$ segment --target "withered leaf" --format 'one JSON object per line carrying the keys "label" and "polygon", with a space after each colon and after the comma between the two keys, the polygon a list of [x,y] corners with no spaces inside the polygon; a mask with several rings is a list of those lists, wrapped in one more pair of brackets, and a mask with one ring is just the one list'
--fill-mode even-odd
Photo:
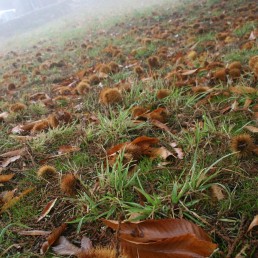
{"label": "withered leaf", "polygon": [[47,237],[47,241],[45,241],[41,247],[40,252],[41,254],[45,254],[48,251],[49,247],[50,247],[58,240],[61,235],[65,230],[67,226],[66,222],[65,224],[64,222],[62,225],[54,229],[53,230],[49,236]]}
{"label": "withered leaf", "polygon": [[17,189],[15,189],[11,191],[5,191],[0,193],[0,202],[5,203],[9,202],[14,196],[15,193]]}
{"label": "withered leaf", "polygon": [[198,67],[197,69],[187,70],[181,72],[181,75],[186,76],[187,75],[191,75],[195,73],[200,69]]}
{"label": "withered leaf", "polygon": [[119,224],[119,221],[103,220],[105,224],[115,230],[119,230],[119,235],[123,252],[130,258],[138,257],[145,258],[175,258],[206,257],[210,256],[217,246],[211,242],[206,232],[196,225],[184,219],[164,219],[162,220],[148,220],[137,223],[124,222]]}
{"label": "withered leaf", "polygon": [[236,87],[231,87],[230,86],[229,91],[236,94],[249,94],[256,93],[257,91],[257,89],[251,87],[243,86],[234,86]]}
{"label": "withered leaf", "polygon": [[252,126],[245,126],[244,128],[253,133],[258,133],[258,127]]}
{"label": "withered leaf", "polygon": [[0,121],[4,121],[9,115],[9,113],[8,112],[4,112],[0,114]]}
{"label": "withered leaf", "polygon": [[87,255],[92,248],[92,243],[90,239],[84,236],[83,237],[81,241],[81,248],[79,248],[73,244],[68,241],[65,237],[61,236],[57,242],[57,246],[53,247],[54,252],[59,255],[73,255],[79,257],[81,257],[82,254]]}
{"label": "withered leaf", "polygon": [[258,215],[256,215],[249,226],[247,232],[251,231],[255,226],[258,226]]}
{"label": "withered leaf", "polygon": [[170,132],[170,128],[168,126],[161,122],[155,119],[152,119],[150,120],[152,124],[161,129],[165,131]]}
{"label": "withered leaf", "polygon": [[37,221],[38,222],[44,218],[51,210],[54,206],[57,200],[57,198],[47,203],[46,207],[44,208],[41,214],[41,215]]}
{"label": "withered leaf", "polygon": [[19,155],[17,156],[11,157],[4,160],[1,165],[2,168],[5,168],[10,164],[21,158],[21,156]]}
{"label": "withered leaf", "polygon": [[216,184],[214,184],[211,186],[212,196],[215,198],[219,201],[225,199],[225,196],[223,192],[223,188],[220,186]]}
{"label": "withered leaf", "polygon": [[22,148],[17,150],[7,152],[3,154],[0,155],[0,157],[6,158],[10,157],[19,156],[17,155],[23,156],[26,152],[26,148]]}
{"label": "withered leaf", "polygon": [[81,251],[82,250],[70,242],[63,236],[62,236],[58,239],[57,244],[57,245],[53,247],[53,251],[57,254],[60,255],[75,255]]}
{"label": "withered leaf", "polygon": [[28,189],[23,191],[20,195],[15,197],[11,199],[2,206],[0,210],[0,214],[1,214],[14,205],[18,202],[25,196],[34,190],[34,188],[30,188]]}
{"label": "withered leaf", "polygon": [[0,175],[0,183],[7,182],[13,178],[15,174],[9,174],[5,175]]}
{"label": "withered leaf", "polygon": [[80,149],[80,148],[76,146],[64,145],[62,146],[60,146],[58,150],[58,154],[63,154],[79,151]]}

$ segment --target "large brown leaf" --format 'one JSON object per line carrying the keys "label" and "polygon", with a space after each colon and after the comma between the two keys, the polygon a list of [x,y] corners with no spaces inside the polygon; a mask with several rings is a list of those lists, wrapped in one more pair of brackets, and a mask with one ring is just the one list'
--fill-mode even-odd
{"label": "large brown leaf", "polygon": [[119,235],[121,242],[121,247],[124,253],[128,255],[128,257],[155,258],[179,258],[202,257],[206,257],[210,256],[217,246],[211,242],[208,235],[198,226],[184,219],[165,219],[161,220],[149,220],[137,223],[124,222],[119,225],[118,221],[103,220],[105,224],[115,230],[119,230]]}

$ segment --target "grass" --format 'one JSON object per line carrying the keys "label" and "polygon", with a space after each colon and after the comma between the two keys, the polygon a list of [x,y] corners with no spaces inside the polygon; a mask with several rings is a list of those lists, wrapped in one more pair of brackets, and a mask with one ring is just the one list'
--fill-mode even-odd
{"label": "grass", "polygon": [[[64,234],[75,242],[80,241],[82,235],[87,235],[100,246],[112,243],[112,235],[100,222],[101,218],[133,221],[149,219],[176,218],[186,218],[210,232],[213,242],[219,243],[219,250],[211,257],[226,257],[238,234],[244,231],[242,222],[246,228],[258,213],[257,190],[258,177],[256,169],[257,156],[251,155],[241,158],[231,150],[231,137],[248,132],[257,145],[257,136],[245,130],[246,125],[257,126],[254,115],[257,110],[257,93],[247,94],[230,93],[230,87],[236,85],[257,88],[254,74],[248,67],[249,58],[258,54],[257,40],[252,49],[241,49],[238,45],[216,40],[216,34],[222,31],[222,22],[212,18],[221,15],[220,1],[209,0],[202,3],[202,14],[195,6],[201,4],[197,1],[184,1],[176,7],[167,1],[167,5],[130,11],[125,18],[121,12],[115,19],[111,17],[96,17],[86,24],[79,13],[75,20],[82,22],[73,30],[71,24],[60,20],[47,36],[46,30],[51,24],[38,30],[36,35],[52,38],[34,48],[29,47],[37,42],[28,38],[21,41],[21,50],[25,45],[30,51],[18,50],[18,57],[5,55],[1,60],[1,83],[0,114],[5,111],[9,114],[8,118],[0,122],[0,149],[2,153],[24,147],[28,147],[28,154],[1,170],[2,174],[15,173],[15,178],[1,184],[0,193],[16,189],[19,193],[33,185],[38,189],[1,215],[0,230],[0,254],[6,250],[6,257],[34,257],[38,252],[45,238],[41,237],[33,238],[27,236],[23,239],[16,233],[23,228],[50,230],[64,222],[70,224]],[[127,149],[115,152],[114,165],[108,163],[107,150],[118,144],[129,142],[140,136],[156,137],[159,141],[156,147],[164,147],[174,154],[164,159],[141,155],[130,162]],[[33,135],[28,131],[23,134],[34,138],[20,141],[10,132],[16,125],[47,118],[51,114],[56,114],[61,110],[70,111],[73,121],[63,122],[56,128],[48,128]],[[84,70],[86,79],[93,75],[98,64],[108,64],[111,60],[120,64],[120,72],[109,75],[99,83],[91,86],[89,91],[82,95],[72,92],[78,83],[77,72]],[[224,29],[240,40],[258,26],[254,21],[239,20],[229,0],[224,7],[231,26]],[[120,89],[123,97],[122,103],[104,106],[99,103],[99,94],[102,87],[114,87],[125,80],[131,85],[129,90]],[[151,112],[161,107],[166,108],[168,114],[165,120],[166,129],[155,125],[151,119],[132,118],[132,109],[136,106],[144,107]],[[243,67],[240,78],[223,82],[214,80],[213,73],[222,66],[226,67],[232,61],[240,61]],[[77,195],[65,195],[60,186],[60,180],[69,172],[78,176]],[[247,257],[254,257],[256,247],[250,244],[256,241],[252,234],[245,234],[229,256],[235,256],[248,244]],[[43,164],[53,165],[58,172],[58,180],[45,180],[37,177],[36,171]],[[167,47],[167,55],[160,68],[150,69],[147,58],[158,54],[160,47]],[[41,70],[39,61],[28,65],[38,52],[42,53],[43,62],[65,61],[65,66]],[[59,199],[48,216],[35,225],[37,219],[47,203],[55,198]],[[31,101],[29,97],[38,92],[45,92],[54,102],[50,105],[43,100]],[[217,67],[183,76],[181,70],[207,67],[208,64],[217,64]],[[23,112],[9,112],[9,106],[17,101],[28,105]],[[79,151],[58,155],[57,150],[63,145],[80,147]],[[114,56],[104,53],[104,49],[110,45],[118,47],[121,55]],[[193,60],[187,58],[189,47],[196,43],[197,58]],[[166,98],[158,99],[156,95],[158,90],[166,88],[171,92]],[[209,86],[212,90],[198,93],[191,91],[194,86]],[[191,26],[200,22],[207,30],[203,35]],[[55,89],[59,86],[69,87],[72,93],[59,94]],[[134,71],[135,65],[141,65],[145,72],[137,78]],[[20,254],[13,248],[7,250],[13,243],[24,244]],[[11,92],[5,89],[10,82],[16,83],[17,91]],[[174,79],[170,82],[165,78],[168,73],[174,73]],[[152,38],[151,44],[143,44],[141,38]],[[91,50],[80,47],[83,43],[93,46]],[[181,160],[177,155],[176,148],[185,155]],[[159,36],[165,32],[169,35],[164,40]],[[216,48],[205,48],[207,41]],[[40,69],[39,75],[33,76],[34,69]],[[243,7],[246,2],[233,1]],[[194,9],[194,14],[189,14],[189,6]],[[60,41],[54,37],[58,29]],[[18,68],[11,67],[13,62],[17,62]],[[237,27],[230,20],[237,19]],[[242,109],[246,103],[250,103],[247,109]],[[223,197],[218,199],[218,190]],[[47,255],[54,256],[50,249]],[[22,76],[27,76],[22,84]]]}

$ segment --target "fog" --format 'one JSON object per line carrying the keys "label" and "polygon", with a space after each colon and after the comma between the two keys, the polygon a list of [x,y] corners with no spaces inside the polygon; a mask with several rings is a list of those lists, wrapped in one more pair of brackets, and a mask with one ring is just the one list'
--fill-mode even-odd
{"label": "fog", "polygon": [[67,38],[72,37],[77,33],[85,34],[89,34],[89,31],[97,30],[122,21],[126,22],[128,17],[133,16],[139,16],[154,7],[156,8],[168,2],[170,7],[172,2],[176,2],[176,0],[89,0],[0,0],[0,42],[1,52],[11,47],[14,48],[29,46],[35,40],[53,38],[55,34],[55,41],[59,40],[60,33],[65,34]]}

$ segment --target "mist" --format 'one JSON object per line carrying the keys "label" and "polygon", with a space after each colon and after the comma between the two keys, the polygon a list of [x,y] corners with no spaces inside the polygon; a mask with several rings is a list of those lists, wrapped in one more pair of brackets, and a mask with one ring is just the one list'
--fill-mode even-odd
{"label": "mist", "polygon": [[10,48],[18,48],[29,47],[36,40],[46,40],[50,38],[55,41],[59,41],[60,31],[67,38],[81,34],[82,36],[91,35],[90,31],[100,30],[121,21],[126,22],[128,17],[140,15],[148,10],[154,6],[158,7],[167,3],[176,2],[176,0],[122,0],[63,0],[0,0],[0,14],[4,11],[5,15],[0,16],[0,31],[1,51]]}

